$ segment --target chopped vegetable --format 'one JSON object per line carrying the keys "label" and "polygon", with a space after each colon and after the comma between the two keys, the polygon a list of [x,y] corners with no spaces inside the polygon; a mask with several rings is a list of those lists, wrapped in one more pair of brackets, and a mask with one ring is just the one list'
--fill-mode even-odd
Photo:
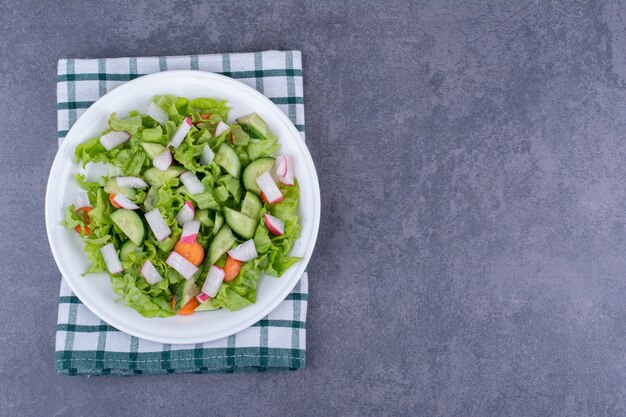
{"label": "chopped vegetable", "polygon": [[113,244],[109,243],[100,248],[100,251],[107,268],[110,273],[115,274],[122,272],[123,268],[118,256],[117,252]]}
{"label": "chopped vegetable", "polygon": [[262,192],[263,197],[271,204],[279,202],[283,199],[282,193],[276,184],[268,171],[266,171],[257,178],[256,182]]}
{"label": "chopped vegetable", "polygon": [[284,234],[284,230],[285,226],[283,221],[267,213],[264,213],[264,218],[265,224],[269,231],[273,234],[279,236]]}
{"label": "chopped vegetable", "polygon": [[115,179],[118,186],[124,188],[129,188],[138,189],[147,188],[148,184],[141,178],[132,176],[119,176],[115,178]]}
{"label": "chopped vegetable", "polygon": [[171,152],[169,148],[166,148],[164,152],[160,155],[154,158],[152,162],[154,167],[162,171],[166,171],[169,168],[172,163],[172,156]]}
{"label": "chopped vegetable", "polygon": [[201,244],[196,241],[192,243],[186,243],[178,242],[173,249],[194,265],[199,266],[202,262],[204,258],[204,250]]}
{"label": "chopped vegetable", "polygon": [[189,315],[193,313],[195,309],[200,305],[199,301],[194,297],[185,304],[177,313],[180,315]]}
{"label": "chopped vegetable", "polygon": [[116,208],[121,208],[122,206],[115,200],[116,194],[109,194],[109,200],[112,206]]}
{"label": "chopped vegetable", "polygon": [[206,166],[210,165],[213,160],[215,156],[214,152],[213,152],[209,146],[210,145],[205,145],[202,152],[201,159],[202,164]]}
{"label": "chopped vegetable", "polygon": [[151,117],[161,125],[165,125],[169,119],[169,115],[154,102],[151,102],[148,107],[147,115]]}
{"label": "chopped vegetable", "polygon": [[122,131],[110,131],[100,137],[100,144],[108,151],[113,149],[127,141],[131,136],[128,132]]}
{"label": "chopped vegetable", "polygon": [[258,257],[258,254],[253,240],[251,239],[247,241],[228,251],[228,255],[234,259],[243,262],[249,261]]}
{"label": "chopped vegetable", "polygon": [[230,129],[228,125],[225,123],[221,121],[217,124],[215,131],[214,136],[217,137],[219,136]]}
{"label": "chopped vegetable", "polygon": [[190,195],[202,194],[205,190],[203,185],[198,179],[194,173],[187,171],[180,176],[180,179],[187,189]]}
{"label": "chopped vegetable", "polygon": [[[88,224],[90,221],[90,217],[88,213],[93,209],[91,206],[83,206],[77,209],[76,208],[76,213],[79,218],[83,221],[84,225],[84,235],[88,237],[91,233],[91,230]],[[83,234],[83,228],[80,224],[76,226],[75,225],[75,229],[78,234]]]}
{"label": "chopped vegetable", "polygon": [[228,256],[225,263],[224,268],[223,267],[225,274],[224,278],[224,282],[229,282],[235,278],[239,273],[242,263],[235,259],[230,256]]}
{"label": "chopped vegetable", "polygon": [[283,155],[276,158],[275,172],[280,182],[286,185],[294,185],[294,177],[295,179],[293,160],[290,156]]}
{"label": "chopped vegetable", "polygon": [[213,264],[209,270],[204,284],[202,288],[202,292],[210,297],[214,297],[216,296],[225,276],[225,273],[223,269]]}
{"label": "chopped vegetable", "polygon": [[158,208],[156,208],[144,214],[144,216],[154,234],[156,238],[159,242],[165,239],[171,234],[171,230],[164,220],[162,215]]}
{"label": "chopped vegetable", "polygon": [[170,146],[174,148],[178,148],[189,132],[192,126],[192,122],[190,118],[186,117],[181,124],[175,133],[170,142]]}
{"label": "chopped vegetable", "polygon": [[183,224],[182,233],[181,237],[179,241],[181,243],[187,243],[187,244],[195,242],[198,236],[200,228],[200,222],[191,220],[192,221],[187,221]]}
{"label": "chopped vegetable", "polygon": [[151,260],[146,260],[143,265],[141,269],[141,274],[146,280],[149,284],[155,284],[163,279],[163,278],[159,273],[154,266],[150,261]]}
{"label": "chopped vegetable", "polygon": [[127,197],[124,194],[120,193],[116,194],[113,200],[118,206],[119,207],[130,210],[136,210],[140,207],[133,202]]}
{"label": "chopped vegetable", "polygon": [[194,219],[195,211],[193,205],[191,201],[187,200],[179,212],[176,217],[177,223],[182,226],[185,222],[190,221]]}
{"label": "chopped vegetable", "polygon": [[190,262],[177,252],[174,251],[170,253],[169,257],[167,258],[166,263],[170,266],[186,279],[190,279],[198,272],[198,268]]}

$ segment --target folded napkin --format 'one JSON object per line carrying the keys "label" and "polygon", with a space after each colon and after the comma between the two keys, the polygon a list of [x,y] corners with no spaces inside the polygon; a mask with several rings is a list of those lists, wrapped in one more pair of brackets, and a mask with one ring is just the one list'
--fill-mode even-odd
{"label": "folded napkin", "polygon": [[[179,373],[220,373],[294,370],[305,367],[306,312],[308,295],[308,280],[306,272],[292,292],[274,311],[251,327],[235,335],[214,342],[186,345],[161,344],[133,337],[114,328],[96,317],[71,291],[65,281],[61,280],[56,341],[56,367],[59,374],[72,375],[125,375]],[[291,120],[304,137],[303,77],[300,51],[266,51],[255,53],[199,55],[188,56],[66,60],[59,60],[57,84],[58,137],[60,143],[81,114],[98,98],[120,85],[141,75],[170,70],[198,70],[219,73],[239,80],[253,87],[271,99]]]}

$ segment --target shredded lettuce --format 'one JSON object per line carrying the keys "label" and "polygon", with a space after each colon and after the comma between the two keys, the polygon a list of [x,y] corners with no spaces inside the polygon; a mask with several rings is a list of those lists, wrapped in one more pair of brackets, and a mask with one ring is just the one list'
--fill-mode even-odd
{"label": "shredded lettuce", "polygon": [[[119,175],[141,177],[152,164],[144,150],[145,143],[167,145],[185,117],[190,117],[195,124],[179,147],[172,149],[175,164],[193,172],[206,189],[202,194],[190,195],[179,179],[165,176],[150,187],[133,191],[131,200],[140,206],[139,214],[146,233],[142,245],[125,248],[121,261],[125,272],[109,276],[114,290],[120,297],[120,301],[147,317],[166,317],[174,315],[181,304],[179,299],[173,310],[171,303],[173,297],[182,294],[183,277],[164,262],[180,239],[182,228],[176,221],[176,216],[187,200],[192,200],[196,210],[205,210],[206,219],[200,230],[198,241],[206,253],[213,240],[226,207],[239,211],[245,190],[241,181],[226,172],[214,161],[206,166],[200,161],[203,150],[208,144],[215,153],[221,144],[228,143],[236,152],[244,169],[251,161],[267,156],[274,156],[279,147],[278,139],[270,134],[256,140],[238,124],[229,124],[230,129],[216,138],[212,133],[220,121],[227,122],[230,109],[227,102],[206,98],[188,99],[171,95],[154,96],[153,101],[168,114],[169,120],[163,127],[150,117],[135,111],[129,112],[124,119],[113,112],[108,121],[109,129],[102,132],[125,131],[132,135],[128,141],[109,151],[100,144],[100,137],[95,137],[76,147],[75,156],[77,163],[101,162],[109,165],[109,176],[101,178],[98,182],[89,182],[80,174],[75,177],[77,183],[87,194],[91,207],[88,216],[73,205],[66,208],[63,225],[69,229],[81,229],[85,252],[90,264],[84,274],[106,272],[106,267],[100,251],[103,245],[111,243],[119,250],[130,240],[112,220],[111,215],[116,209],[109,199],[109,192],[117,192],[112,178]],[[216,297],[209,301],[212,308],[224,308],[235,311],[255,303],[258,283],[262,272],[279,277],[300,258],[288,256],[301,230],[297,211],[299,196],[299,184],[292,186],[279,185],[284,198],[279,204],[263,206],[253,238],[259,257],[243,264],[237,277],[221,286]],[[142,215],[157,207],[173,233],[159,243]],[[285,222],[285,232],[281,237],[270,234],[263,221],[263,213],[270,213]],[[150,261],[165,279],[151,286],[141,275],[140,268],[146,260]],[[211,265],[205,260],[197,277],[196,285],[200,288]],[[215,264],[223,266],[226,259],[225,254]]]}

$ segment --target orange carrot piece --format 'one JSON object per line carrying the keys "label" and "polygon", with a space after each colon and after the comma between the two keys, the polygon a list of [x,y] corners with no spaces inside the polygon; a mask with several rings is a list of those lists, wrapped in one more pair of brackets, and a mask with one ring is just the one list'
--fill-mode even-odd
{"label": "orange carrot piece", "polygon": [[[84,206],[77,209],[76,208],[76,212],[83,212],[86,222],[87,223],[91,222],[90,221],[90,217],[88,213],[93,209],[91,206]],[[88,225],[86,224],[85,225],[85,236],[89,236],[91,234],[91,230]],[[78,234],[82,234],[82,229],[81,225],[76,225],[75,229]]]}
{"label": "orange carrot piece", "polygon": [[175,246],[174,250],[190,262],[196,266],[199,266],[202,262],[204,258],[205,253],[203,247],[196,241],[192,243],[186,243],[178,242]]}
{"label": "orange carrot piece", "polygon": [[109,194],[109,200],[112,205],[116,208],[121,208],[121,207],[114,199],[116,195],[114,194]]}
{"label": "orange carrot piece", "polygon": [[224,268],[223,267],[225,273],[224,282],[229,282],[233,280],[238,274],[241,268],[242,263],[239,261],[229,256],[228,256],[225,263]]}
{"label": "orange carrot piece", "polygon": [[181,308],[178,312],[179,315],[189,315],[193,313],[195,309],[199,306],[199,302],[196,297],[193,297],[190,301]]}

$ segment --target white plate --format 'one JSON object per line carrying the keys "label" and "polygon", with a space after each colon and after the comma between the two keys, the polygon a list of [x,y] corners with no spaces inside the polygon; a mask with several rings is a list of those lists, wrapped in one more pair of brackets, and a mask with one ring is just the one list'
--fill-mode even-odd
{"label": "white plate", "polygon": [[[143,339],[172,344],[207,342],[226,337],[251,326],[273,310],[290,292],[299,280],[309,261],[316,241],[320,218],[320,196],[317,174],[311,157],[298,131],[280,109],[264,96],[245,84],[217,74],[195,71],[168,71],[140,77],[117,88],[96,101],[80,118],[69,131],[56,156],[48,180],[45,211],[47,234],[55,260],[67,283],[83,303],[105,322],[127,333]],[[123,115],[132,110],[146,111],[152,96],[170,94],[188,98],[207,97],[226,99],[231,107],[230,120],[255,111],[266,121],[274,134],[278,135],[281,147],[279,152],[292,155],[296,162],[296,175],[301,188],[300,203],[301,234],[290,255],[303,257],[280,278],[263,275],[260,280],[255,304],[236,312],[223,310],[166,318],[145,318],[131,308],[115,301],[119,298],[112,290],[110,280],[107,274],[81,276],[89,264],[82,248],[82,242],[76,233],[61,226],[65,208],[75,202],[80,190],[73,178],[81,169],[74,161],[74,152],[77,145],[100,134],[106,127],[109,115],[113,112]]]}

